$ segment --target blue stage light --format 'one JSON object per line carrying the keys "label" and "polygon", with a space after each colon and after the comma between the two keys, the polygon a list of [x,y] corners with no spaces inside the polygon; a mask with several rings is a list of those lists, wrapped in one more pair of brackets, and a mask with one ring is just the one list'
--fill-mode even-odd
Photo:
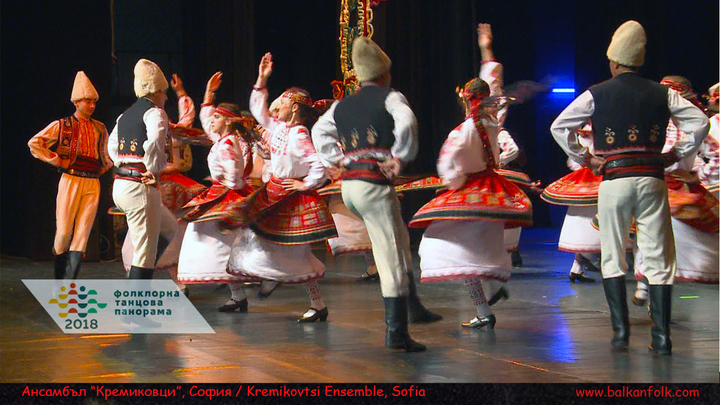
{"label": "blue stage light", "polygon": [[552,91],[552,93],[575,93],[575,89],[573,88],[553,88]]}

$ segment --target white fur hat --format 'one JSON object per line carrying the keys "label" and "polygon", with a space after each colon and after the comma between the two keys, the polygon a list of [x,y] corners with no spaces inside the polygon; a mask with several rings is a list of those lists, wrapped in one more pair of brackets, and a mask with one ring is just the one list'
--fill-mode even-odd
{"label": "white fur hat", "polygon": [[352,56],[352,61],[358,81],[360,82],[373,80],[389,70],[391,66],[391,60],[379,46],[371,40],[365,37],[358,37],[353,41]]}
{"label": "white fur hat", "polygon": [[89,99],[98,100],[99,96],[95,88],[86,75],[83,71],[78,71],[75,78],[73,87],[71,95],[71,101],[73,102],[84,99]]}
{"label": "white fur hat", "polygon": [[138,98],[160,91],[165,91],[168,87],[168,83],[161,69],[153,62],[146,59],[140,59],[135,66],[134,71],[134,89],[135,93]]}
{"label": "white fur hat", "polygon": [[641,24],[636,21],[630,20],[622,24],[614,33],[610,44],[607,51],[607,55],[608,59],[625,66],[636,67],[642,66],[644,62],[645,52],[645,46],[647,41],[645,31]]}

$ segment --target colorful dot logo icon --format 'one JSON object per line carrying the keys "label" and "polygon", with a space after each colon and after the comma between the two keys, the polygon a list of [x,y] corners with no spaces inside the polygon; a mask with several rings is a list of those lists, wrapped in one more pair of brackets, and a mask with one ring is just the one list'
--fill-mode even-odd
{"label": "colorful dot logo icon", "polygon": [[84,318],[91,314],[97,314],[97,309],[91,306],[95,305],[98,309],[102,309],[106,307],[108,303],[98,303],[96,299],[91,296],[97,296],[97,292],[93,290],[86,291],[84,286],[77,287],[75,283],[71,283],[68,290],[65,286],[61,286],[58,296],[49,300],[48,304],[57,304],[60,309],[67,311],[57,313],[61,318],[65,318],[72,314],[76,315],[80,318]]}

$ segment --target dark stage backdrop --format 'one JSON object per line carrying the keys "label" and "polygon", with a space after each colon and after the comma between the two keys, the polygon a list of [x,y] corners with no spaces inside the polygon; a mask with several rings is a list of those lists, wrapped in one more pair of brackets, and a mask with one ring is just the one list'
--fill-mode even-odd
{"label": "dark stage backdrop", "polygon": [[[290,86],[306,87],[315,99],[332,97],[330,82],[340,77],[337,21],[340,1],[233,0],[77,1],[56,2],[2,2],[2,129],[2,253],[38,259],[50,259],[54,227],[54,210],[58,173],[30,156],[26,141],[51,121],[74,112],[68,100],[75,72],[84,69],[102,96],[95,114],[111,130],[118,115],[134,101],[131,70],[140,56],[156,61],[168,76],[178,72],[199,109],[207,79],[216,71],[224,71],[224,80],[216,101],[235,102],[245,109],[261,55],[268,51],[274,54],[275,70],[268,84],[272,98]],[[558,87],[576,88],[575,95],[563,97],[543,95],[510,110],[506,125],[523,150],[522,170],[546,184],[567,173],[566,157],[549,135],[549,125],[558,113],[575,97],[591,85],[609,78],[605,52],[613,32],[624,20],[635,19],[644,24],[648,37],[646,62],[641,73],[655,81],[667,74],[687,75],[701,94],[718,79],[718,3],[710,0],[649,2],[607,1],[576,2],[555,0],[539,2],[518,1],[420,0],[387,0],[375,8],[375,39],[393,60],[393,86],[405,94],[419,119],[421,149],[417,159],[407,170],[411,173],[434,173],[437,154],[446,136],[462,119],[454,89],[479,72],[479,57],[475,27],[479,21],[493,24],[495,57],[505,65],[505,83],[554,78]],[[110,175],[103,178],[103,199],[98,214],[98,235],[90,239],[98,254],[108,258],[113,251],[106,208],[110,205]],[[565,209],[550,206],[534,198],[535,226],[560,226]],[[209,174],[204,160],[208,149],[194,148],[194,165],[190,176],[200,180]],[[405,200],[406,217],[432,196],[419,194]],[[171,93],[166,109],[172,120],[177,118],[176,97]]]}

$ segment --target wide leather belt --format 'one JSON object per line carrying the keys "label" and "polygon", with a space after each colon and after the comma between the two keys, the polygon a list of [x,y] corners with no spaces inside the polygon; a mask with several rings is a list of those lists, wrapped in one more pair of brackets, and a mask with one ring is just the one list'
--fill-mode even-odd
{"label": "wide leather belt", "polygon": [[114,171],[116,175],[127,177],[135,177],[139,178],[142,177],[142,172],[141,172],[137,170],[122,168],[115,168]]}
{"label": "wide leather belt", "polygon": [[73,176],[88,178],[99,178],[99,173],[95,172],[88,172],[75,169],[63,169],[62,172]]}
{"label": "wide leather belt", "polygon": [[346,165],[346,169],[349,170],[368,170],[380,172],[379,164],[374,162],[351,162]]}
{"label": "wide leather belt", "polygon": [[636,157],[620,158],[608,161],[605,165],[605,170],[611,170],[616,168],[636,166],[655,166],[655,165],[664,167],[664,159],[660,156],[649,156],[645,157]]}

